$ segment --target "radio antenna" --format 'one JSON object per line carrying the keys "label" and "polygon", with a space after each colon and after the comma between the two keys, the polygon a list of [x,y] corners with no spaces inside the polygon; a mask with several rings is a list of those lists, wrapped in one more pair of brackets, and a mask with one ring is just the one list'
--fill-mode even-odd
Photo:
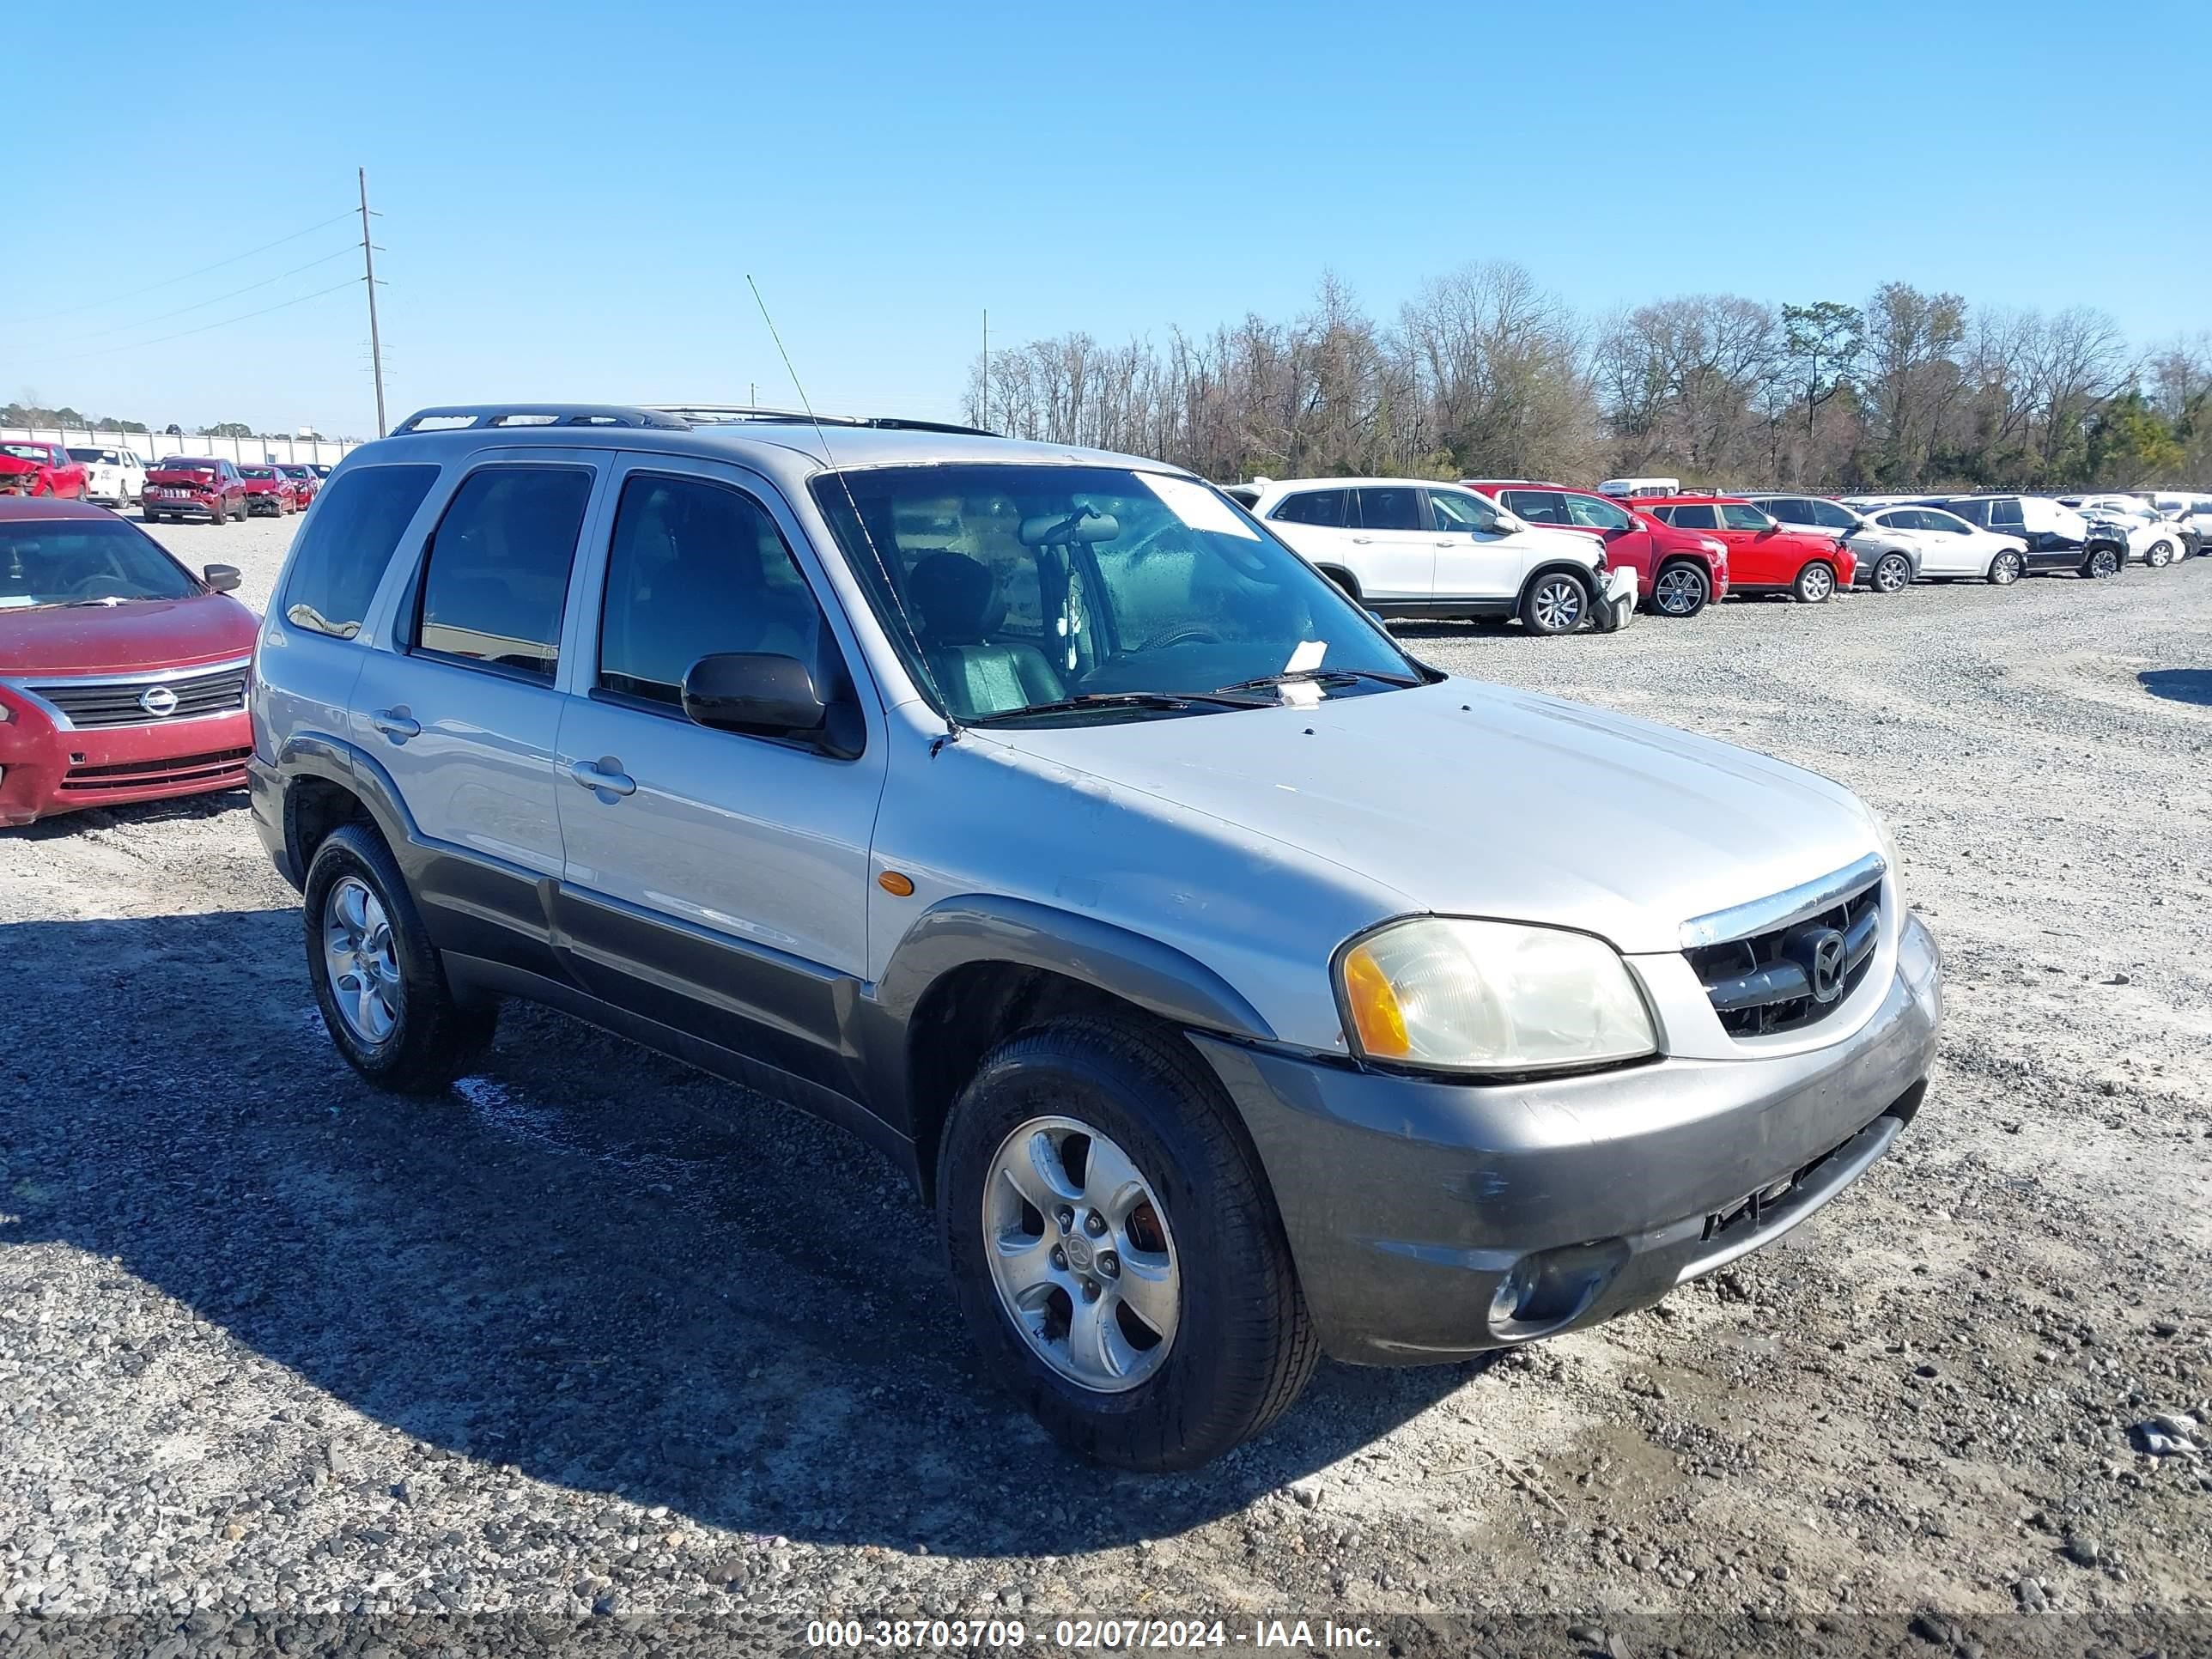
{"label": "radio antenna", "polygon": [[933,756],[943,742],[957,740],[963,728],[950,711],[950,702],[929,664],[915,624],[897,582],[860,509],[846,474],[835,462],[826,430],[815,412],[753,276],[747,272],[746,280],[805,413],[817,434],[825,460],[839,481],[857,527],[883,578],[885,589],[915,647],[914,659],[936,696],[947,727],[945,737],[932,746]]}

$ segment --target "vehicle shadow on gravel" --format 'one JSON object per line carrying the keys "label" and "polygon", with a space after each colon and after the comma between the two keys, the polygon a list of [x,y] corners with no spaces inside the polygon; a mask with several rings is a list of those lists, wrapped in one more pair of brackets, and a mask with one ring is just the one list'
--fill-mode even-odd
{"label": "vehicle shadow on gravel", "polygon": [[2137,675],[2138,682],[2148,694],[2166,700],[2212,708],[2212,669],[2169,669],[2142,672]]}
{"label": "vehicle shadow on gravel", "polygon": [[[295,909],[127,921],[0,924],[0,987],[16,1030],[70,1031],[71,1042],[0,1066],[0,1254],[50,1241],[106,1255],[258,1354],[255,1413],[227,1423],[204,1347],[173,1316],[150,1341],[101,1353],[152,1418],[188,1388],[207,1435],[250,1440],[264,1433],[270,1389],[309,1427],[305,1455],[378,1504],[392,1487],[466,1484],[495,1463],[581,1492],[609,1492],[739,1532],[951,1554],[1066,1553],[1182,1532],[1346,1458],[1468,1382],[1479,1365],[1392,1372],[1324,1366],[1301,1404],[1266,1437],[1203,1472],[1156,1479],[1109,1474],[1069,1459],[981,1376],[943,1276],[933,1224],[889,1162],[840,1131],[556,1014],[510,1007],[485,1070],[438,1101],[402,1101],[369,1091],[332,1054],[307,994]],[[414,1443],[330,1412],[324,1393]]]}

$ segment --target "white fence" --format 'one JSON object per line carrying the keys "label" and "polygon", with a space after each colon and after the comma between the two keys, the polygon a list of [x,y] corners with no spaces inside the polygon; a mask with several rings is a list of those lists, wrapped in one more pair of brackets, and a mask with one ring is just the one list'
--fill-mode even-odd
{"label": "white fence", "polygon": [[84,428],[0,427],[0,441],[23,440],[57,441],[72,447],[116,447],[133,449],[148,462],[172,456],[203,456],[229,459],[235,463],[292,462],[334,464],[366,441],[356,439],[230,438],[123,432]]}

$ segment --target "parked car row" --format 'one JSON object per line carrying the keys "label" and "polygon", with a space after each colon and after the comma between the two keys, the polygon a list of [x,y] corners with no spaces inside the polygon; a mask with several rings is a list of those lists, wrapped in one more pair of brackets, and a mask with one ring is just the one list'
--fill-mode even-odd
{"label": "parked car row", "polygon": [[[225,517],[252,513],[280,514],[304,510],[330,465],[302,463],[240,464],[205,458],[173,457],[149,465],[132,448],[115,446],[67,446],[45,441],[0,440],[0,494],[82,500],[117,508],[144,505],[149,477],[156,471],[191,471],[222,476],[221,468],[228,468],[247,484],[242,505],[238,492],[217,490],[228,499]],[[149,516],[155,518],[196,516],[215,519],[210,504],[202,500],[195,508],[162,507]],[[171,489],[185,481],[172,478],[163,482]],[[183,499],[161,495],[164,501]]]}

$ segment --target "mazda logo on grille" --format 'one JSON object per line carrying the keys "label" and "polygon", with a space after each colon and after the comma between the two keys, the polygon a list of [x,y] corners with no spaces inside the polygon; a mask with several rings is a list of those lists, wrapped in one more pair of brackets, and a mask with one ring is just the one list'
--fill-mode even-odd
{"label": "mazda logo on grille", "polygon": [[179,705],[178,695],[167,685],[153,685],[139,695],[138,704],[146,713],[157,718],[164,718],[174,713]]}
{"label": "mazda logo on grille", "polygon": [[1848,954],[1844,936],[1831,927],[1816,934],[1810,942],[1808,975],[1814,1000],[1823,1005],[1834,1002],[1842,993],[1846,975]]}

